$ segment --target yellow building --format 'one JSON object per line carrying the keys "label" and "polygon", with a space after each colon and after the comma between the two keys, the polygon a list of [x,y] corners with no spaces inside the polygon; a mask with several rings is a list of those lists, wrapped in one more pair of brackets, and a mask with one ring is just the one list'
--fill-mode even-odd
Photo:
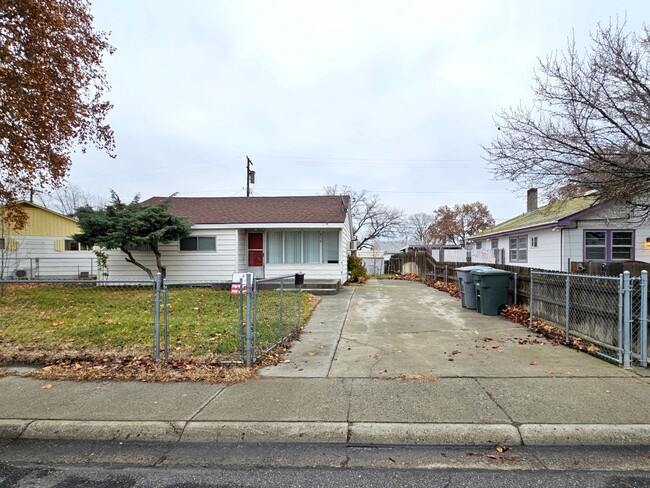
{"label": "yellow building", "polygon": [[80,231],[75,219],[30,202],[22,201],[18,203],[28,215],[28,223],[23,229],[16,231],[9,227],[0,225],[0,277],[24,279],[29,278],[79,278],[96,274],[94,254],[70,237]]}

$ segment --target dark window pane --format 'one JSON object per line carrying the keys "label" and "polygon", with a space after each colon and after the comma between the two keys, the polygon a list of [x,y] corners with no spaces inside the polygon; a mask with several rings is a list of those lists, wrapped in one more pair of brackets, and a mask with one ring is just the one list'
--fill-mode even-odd
{"label": "dark window pane", "polygon": [[612,247],[612,259],[617,260],[632,260],[632,247]]}
{"label": "dark window pane", "polygon": [[198,250],[203,251],[215,251],[216,249],[216,239],[213,237],[199,237],[198,240]]}
{"label": "dark window pane", "polygon": [[633,242],[632,241],[632,232],[612,232],[612,246],[632,246]]}
{"label": "dark window pane", "polygon": [[585,260],[605,260],[606,256],[606,251],[604,247],[587,247],[585,250]]}
{"label": "dark window pane", "polygon": [[606,233],[602,231],[596,232],[585,232],[585,244],[589,246],[590,245],[596,245],[605,246]]}
{"label": "dark window pane", "polygon": [[197,250],[198,243],[197,242],[197,238],[195,237],[188,237],[180,240],[180,250],[183,251],[193,251]]}

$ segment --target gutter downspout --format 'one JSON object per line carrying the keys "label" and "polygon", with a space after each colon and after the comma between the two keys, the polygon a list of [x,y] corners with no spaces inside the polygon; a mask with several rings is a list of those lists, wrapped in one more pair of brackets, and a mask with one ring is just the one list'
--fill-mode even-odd
{"label": "gutter downspout", "polygon": [[[563,238],[564,228],[560,228],[560,268],[561,272],[563,270],[564,260],[564,247]],[[570,268],[565,271],[570,272]]]}

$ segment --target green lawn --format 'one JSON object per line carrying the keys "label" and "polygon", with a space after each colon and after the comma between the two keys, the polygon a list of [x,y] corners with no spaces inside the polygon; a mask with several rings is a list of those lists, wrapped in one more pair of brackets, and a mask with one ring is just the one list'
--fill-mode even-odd
{"label": "green lawn", "polygon": [[[116,286],[99,286],[95,283],[83,284],[48,284],[4,285],[0,293],[0,344],[50,351],[73,350],[97,350],[112,354],[128,350],[150,354],[153,342],[153,290],[148,287]],[[186,358],[214,355],[221,359],[237,359],[240,346],[239,329],[239,297],[230,295],[229,291],[217,291],[207,287],[170,287],[168,295],[168,311],[170,335],[170,356]],[[280,337],[279,311],[280,305],[279,293],[274,291],[260,291],[258,295],[258,346],[267,347]],[[297,295],[288,291],[283,297],[283,335],[297,324]],[[317,302],[311,295],[302,294],[301,326],[305,323]]]}

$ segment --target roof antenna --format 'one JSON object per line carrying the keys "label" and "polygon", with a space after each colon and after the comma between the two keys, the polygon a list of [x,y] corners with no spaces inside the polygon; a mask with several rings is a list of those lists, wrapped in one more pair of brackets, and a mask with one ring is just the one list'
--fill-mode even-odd
{"label": "roof antenna", "polygon": [[246,187],[246,197],[249,197],[251,193],[250,186],[250,184],[255,184],[255,171],[250,169],[250,168],[253,164],[251,160],[248,156],[246,156],[247,164],[247,175],[246,180],[247,178]]}

